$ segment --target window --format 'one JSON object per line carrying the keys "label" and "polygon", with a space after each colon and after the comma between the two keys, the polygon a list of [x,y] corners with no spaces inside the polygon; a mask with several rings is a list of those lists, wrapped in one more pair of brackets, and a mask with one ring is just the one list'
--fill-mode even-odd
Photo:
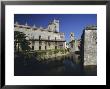
{"label": "window", "polygon": [[32,50],[34,50],[34,46],[32,46]]}
{"label": "window", "polygon": [[32,36],[32,39],[34,39],[34,36]]}
{"label": "window", "polygon": [[57,46],[55,46],[55,49],[57,49]]}
{"label": "window", "polygon": [[56,30],[56,26],[55,24],[55,28]]}
{"label": "window", "polygon": [[45,51],[47,48],[47,46],[45,46]]}
{"label": "window", "polygon": [[50,36],[48,36],[48,40],[50,40]]}
{"label": "window", "polygon": [[42,45],[42,41],[39,41],[39,45]]}
{"label": "window", "polygon": [[48,43],[49,47],[51,45],[49,41]]}
{"label": "window", "polygon": [[55,39],[56,41],[56,36]]}
{"label": "window", "polygon": [[41,46],[39,46],[39,50],[41,50]]}
{"label": "window", "polygon": [[41,40],[41,36],[39,36],[39,40]]}

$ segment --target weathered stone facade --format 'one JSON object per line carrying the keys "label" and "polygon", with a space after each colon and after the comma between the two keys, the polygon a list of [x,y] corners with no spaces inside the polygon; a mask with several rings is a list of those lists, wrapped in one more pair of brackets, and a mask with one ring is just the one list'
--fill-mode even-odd
{"label": "weathered stone facade", "polygon": [[97,27],[95,26],[88,26],[90,27],[86,27],[86,30],[85,28],[82,35],[81,46],[81,55],[84,65],[97,65]]}
{"label": "weathered stone facade", "polygon": [[25,33],[27,37],[26,39],[30,41],[31,45],[30,43],[30,48],[31,46],[32,50],[43,50],[58,49],[65,48],[65,36],[63,32],[59,32],[59,20],[55,20],[55,18],[53,21],[48,24],[47,28],[39,27],[34,26],[36,25],[32,26],[34,27],[28,26],[27,22],[25,25],[21,25],[17,23],[14,24],[14,31],[19,31]]}

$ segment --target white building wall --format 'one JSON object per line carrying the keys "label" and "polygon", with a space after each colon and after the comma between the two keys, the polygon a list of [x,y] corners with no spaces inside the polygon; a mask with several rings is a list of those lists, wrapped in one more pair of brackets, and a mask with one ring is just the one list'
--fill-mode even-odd
{"label": "white building wall", "polygon": [[39,41],[35,41],[34,51],[35,50],[39,50]]}
{"label": "white building wall", "polygon": [[[58,42],[57,48],[61,48],[59,45],[60,44],[62,44],[62,48],[66,48],[65,47],[65,42],[64,44],[65,40],[65,38],[64,33],[59,33],[59,22],[60,21],[54,20],[51,26],[50,25],[51,31],[50,33],[49,30],[49,25],[48,28],[42,29],[44,28],[36,28],[34,31],[33,27],[29,27],[30,26],[24,25],[20,25],[16,24],[18,25],[15,24],[14,30],[17,31],[24,32],[22,33],[26,34],[27,38],[25,39],[29,40],[33,40],[31,39],[35,40],[34,45],[34,50],[39,50],[39,43],[38,39],[39,41],[39,36],[41,36],[41,40],[52,40],[52,42],[50,42],[50,46],[48,45],[48,41],[46,46],[45,43],[45,41],[43,41],[41,46],[41,50],[45,50],[45,45],[47,49],[47,50],[50,49],[55,49],[55,40],[60,41],[64,41],[64,42]],[[58,26],[57,28],[56,26],[57,32],[55,32],[55,25],[54,27],[55,23],[57,27]],[[32,47],[32,42],[30,41],[31,42],[30,47]],[[47,38],[50,37],[50,39]],[[27,30],[27,26],[28,28]]]}
{"label": "white building wall", "polygon": [[38,30],[35,31],[31,29],[21,28],[15,27],[15,31],[19,31],[25,33],[26,35],[27,36],[31,39],[33,39],[34,36],[34,39],[39,39],[39,36],[41,36],[41,39],[47,39],[48,41],[48,36],[50,36],[50,40],[55,40],[55,36],[57,40],[63,40],[65,39],[61,39],[60,34],[58,33],[50,32],[46,31],[42,31]]}
{"label": "white building wall", "polygon": [[44,41],[42,41],[41,50],[45,50],[45,45]]}

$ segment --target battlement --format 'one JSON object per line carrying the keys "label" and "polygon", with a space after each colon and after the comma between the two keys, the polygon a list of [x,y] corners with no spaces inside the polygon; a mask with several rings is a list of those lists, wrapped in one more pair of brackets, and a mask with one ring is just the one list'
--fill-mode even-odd
{"label": "battlement", "polygon": [[85,27],[85,30],[97,30],[97,26],[95,25],[89,25]]}

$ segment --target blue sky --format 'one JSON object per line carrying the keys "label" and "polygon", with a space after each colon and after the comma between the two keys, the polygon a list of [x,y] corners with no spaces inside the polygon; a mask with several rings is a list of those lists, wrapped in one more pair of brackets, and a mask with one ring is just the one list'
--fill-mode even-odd
{"label": "blue sky", "polygon": [[34,24],[38,27],[42,26],[43,27],[47,27],[49,22],[53,20],[54,18],[60,20],[60,30],[58,31],[66,33],[65,34],[65,38],[68,43],[70,39],[70,32],[74,32],[75,36],[76,39],[80,39],[82,33],[85,26],[90,25],[97,25],[97,15],[95,14],[15,14],[14,17],[14,22],[16,22],[16,21],[20,24],[25,24],[27,22],[28,25],[33,26]]}

